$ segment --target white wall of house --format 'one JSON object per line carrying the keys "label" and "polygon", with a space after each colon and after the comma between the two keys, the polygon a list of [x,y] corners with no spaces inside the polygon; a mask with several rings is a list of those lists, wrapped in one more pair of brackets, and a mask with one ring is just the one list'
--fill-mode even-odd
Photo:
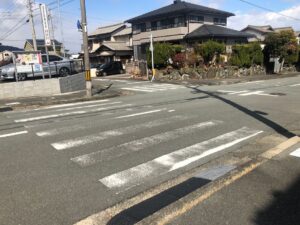
{"label": "white wall of house", "polygon": [[8,61],[12,59],[12,52],[8,51],[4,51],[0,53],[0,61]]}

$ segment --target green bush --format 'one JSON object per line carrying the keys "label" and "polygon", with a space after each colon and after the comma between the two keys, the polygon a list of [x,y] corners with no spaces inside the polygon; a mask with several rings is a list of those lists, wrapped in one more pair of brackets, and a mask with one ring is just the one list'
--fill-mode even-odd
{"label": "green bush", "polygon": [[272,33],[267,36],[265,40],[266,45],[264,50],[265,62],[268,63],[271,57],[279,57],[280,61],[284,61],[287,64],[291,65],[297,63],[299,55],[299,48],[297,44],[296,38],[293,32],[291,31],[283,31],[279,33]]}
{"label": "green bush", "polygon": [[241,45],[237,45],[233,46],[232,50],[232,54],[230,59],[229,61],[231,65],[241,67],[247,67],[247,68],[253,65],[262,65],[263,63],[263,59],[264,59],[262,50],[259,43],[251,43],[249,44]]}
{"label": "green bush", "polygon": [[[181,45],[173,45],[169,43],[154,43],[154,64],[156,68],[160,68],[165,67],[168,65],[168,61],[169,59],[174,57],[174,55],[181,52],[183,48]],[[151,57],[151,52],[148,48],[147,50],[147,58],[148,66],[151,67],[152,60]]]}
{"label": "green bush", "polygon": [[204,60],[204,63],[209,64],[213,59],[215,55],[217,58],[217,62],[219,62],[220,58],[220,53],[221,55],[224,51],[225,53],[225,44],[210,40],[202,44],[195,46],[195,49],[196,53],[202,56]]}

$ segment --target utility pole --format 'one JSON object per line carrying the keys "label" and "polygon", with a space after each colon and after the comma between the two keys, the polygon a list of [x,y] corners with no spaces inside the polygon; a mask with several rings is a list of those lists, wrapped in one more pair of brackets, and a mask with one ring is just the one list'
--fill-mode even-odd
{"label": "utility pole", "polygon": [[53,49],[55,53],[57,53],[56,50],[55,37],[55,33],[53,23],[52,13],[49,11],[49,20],[51,24],[51,28],[52,32],[51,31],[52,35],[51,34],[52,38],[51,36],[52,41]]}
{"label": "utility pole", "polygon": [[88,41],[87,24],[86,11],[86,7],[85,0],[80,0],[81,10],[81,21],[82,29],[83,41],[84,59],[85,76],[86,80],[87,96],[87,97],[91,97],[92,95],[92,86],[91,82],[90,65],[89,56]]}
{"label": "utility pole", "polygon": [[29,19],[31,24],[32,30],[32,35],[33,43],[34,51],[38,51],[37,50],[36,35],[33,16],[32,4],[32,0],[27,0],[27,4]]}
{"label": "utility pole", "polygon": [[60,25],[61,40],[62,44],[63,56],[66,57],[65,51],[64,36],[63,27],[63,23],[61,17],[61,9],[60,0],[57,0],[58,8],[59,15]]}

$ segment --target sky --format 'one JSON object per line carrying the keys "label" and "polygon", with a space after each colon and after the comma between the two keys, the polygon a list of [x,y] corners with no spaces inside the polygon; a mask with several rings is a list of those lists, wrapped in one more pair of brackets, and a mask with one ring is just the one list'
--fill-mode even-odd
{"label": "sky", "polygon": [[[298,20],[293,19],[282,16],[276,13],[266,11],[249,5],[239,0],[185,0],[185,1],[194,3],[231,12],[237,15],[228,19],[228,27],[239,30],[249,25],[271,25],[275,27],[292,26],[295,30],[300,31],[300,0],[247,0],[250,2],[288,16],[298,18]],[[88,27],[88,31],[92,32],[98,27],[122,22],[128,19],[173,3],[173,0],[86,0]],[[64,41],[66,48],[73,53],[80,51],[82,41],[81,34],[77,29],[76,24],[78,19],[80,19],[80,0],[61,0],[61,21],[60,23],[57,5],[57,0],[35,0],[34,20],[37,36],[39,38],[43,38],[42,26],[38,8],[38,4],[42,3],[49,4],[53,18],[54,34],[55,38],[60,41]],[[30,24],[24,22],[19,24],[19,29],[12,33],[8,32],[27,15],[26,0],[0,0],[0,43],[24,48],[25,39],[32,38]]]}

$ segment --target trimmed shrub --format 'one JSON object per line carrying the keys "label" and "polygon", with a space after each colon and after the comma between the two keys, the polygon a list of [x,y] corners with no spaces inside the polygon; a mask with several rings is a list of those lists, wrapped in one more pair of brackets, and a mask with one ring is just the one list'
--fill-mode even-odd
{"label": "trimmed shrub", "polygon": [[[156,68],[162,68],[167,66],[168,65],[168,61],[169,59],[174,57],[175,54],[181,52],[183,48],[181,45],[173,45],[169,43],[154,43],[154,63]],[[151,67],[151,52],[148,48],[147,50],[147,58],[148,66]]]}
{"label": "trimmed shrub", "polygon": [[208,64],[216,57],[216,62],[218,63],[220,60],[220,54],[221,54],[226,51],[224,50],[226,49],[225,44],[210,40],[202,44],[195,46],[195,50],[197,54],[201,55],[203,58],[205,63]]}

